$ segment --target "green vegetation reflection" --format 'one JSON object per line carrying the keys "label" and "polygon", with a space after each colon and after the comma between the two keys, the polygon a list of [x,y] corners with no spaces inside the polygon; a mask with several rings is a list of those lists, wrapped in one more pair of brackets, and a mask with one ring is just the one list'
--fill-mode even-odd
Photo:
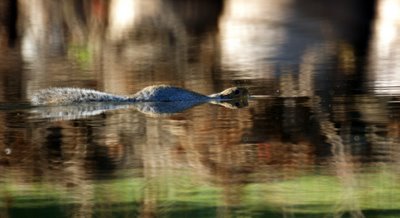
{"label": "green vegetation reflection", "polygon": [[[213,185],[207,182],[195,181],[188,173],[173,175],[159,175],[151,178],[135,177],[111,180],[89,181],[77,186],[68,186],[49,183],[35,183],[19,184],[12,181],[11,177],[0,186],[1,200],[1,207],[16,211],[31,208],[61,207],[68,208],[77,208],[81,205],[89,204],[93,214],[97,213],[101,214],[119,212],[139,213],[146,205],[156,213],[173,214],[182,212],[189,213],[202,210],[203,215],[213,215],[220,208],[230,208],[230,213],[240,214],[253,217],[259,215],[289,213],[299,216],[316,216],[323,214],[343,214],[362,211],[364,215],[378,210],[379,217],[389,217],[400,212],[400,189],[398,176],[385,170],[381,171],[373,173],[354,174],[353,184],[346,184],[343,179],[334,176],[320,175],[308,175],[287,180],[279,179],[275,181],[252,183],[245,185]],[[233,196],[227,196],[230,192],[225,190],[239,188],[239,194],[236,200],[226,200]]]}

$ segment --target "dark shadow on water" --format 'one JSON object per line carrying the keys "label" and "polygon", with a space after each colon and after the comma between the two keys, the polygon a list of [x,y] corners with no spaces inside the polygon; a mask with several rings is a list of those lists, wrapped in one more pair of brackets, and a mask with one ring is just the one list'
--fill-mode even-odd
{"label": "dark shadow on water", "polygon": [[[260,208],[251,212],[247,212],[246,209],[239,207],[218,207],[193,205],[189,203],[169,202],[165,202],[170,206],[167,208],[163,208],[162,206],[156,209],[157,213],[149,213],[143,210],[143,205],[139,203],[132,203],[125,204],[98,204],[94,205],[94,210],[90,217],[174,217],[214,217],[237,216],[264,217],[282,217],[282,211],[273,211],[268,208],[262,209]],[[71,217],[71,215],[76,215],[79,210],[79,205],[73,204],[53,204],[52,202],[48,202],[41,206],[34,207],[14,208],[10,208],[7,213],[9,217],[41,217],[45,218],[56,217]],[[400,210],[364,210],[363,213],[366,217],[396,217],[400,214]],[[320,213],[292,212],[287,211],[286,214],[297,218],[314,218],[330,216],[332,214]],[[350,212],[344,213],[339,217],[353,217]],[[85,215],[83,212],[79,215]]]}
{"label": "dark shadow on water", "polygon": [[3,27],[5,31],[0,33],[5,32],[9,47],[13,47],[15,46],[18,39],[18,29],[17,25],[18,19],[18,1],[10,0],[5,0],[0,3],[0,31]]}
{"label": "dark shadow on water", "polygon": [[49,162],[52,162],[52,167],[55,164],[61,164],[63,156],[62,155],[62,137],[63,139],[62,132],[62,128],[60,127],[50,127],[48,128],[47,129],[48,134],[46,137],[46,149],[47,153],[46,158]]}
{"label": "dark shadow on water", "polygon": [[209,32],[213,32],[217,31],[219,18],[223,10],[224,4],[224,0],[194,0],[190,1],[180,0],[167,0],[163,2],[163,3],[170,7],[174,13],[184,25],[188,33],[196,36],[200,36],[204,34]]}

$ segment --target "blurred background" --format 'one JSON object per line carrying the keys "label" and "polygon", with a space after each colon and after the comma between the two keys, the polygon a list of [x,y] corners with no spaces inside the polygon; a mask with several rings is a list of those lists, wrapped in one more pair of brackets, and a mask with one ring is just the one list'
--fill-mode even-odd
{"label": "blurred background", "polygon": [[[277,1],[249,0],[2,0],[0,7],[0,217],[306,217],[397,217],[400,213],[400,12],[400,0],[281,0]],[[83,119],[55,120],[34,116],[36,108],[29,108],[29,97],[37,90],[50,87],[75,87],[88,88],[124,95],[133,94],[148,85],[169,84],[205,94],[215,93],[232,86],[244,86],[260,98],[251,100],[246,108],[234,109],[205,104],[171,116],[149,116],[133,109],[110,111]]]}

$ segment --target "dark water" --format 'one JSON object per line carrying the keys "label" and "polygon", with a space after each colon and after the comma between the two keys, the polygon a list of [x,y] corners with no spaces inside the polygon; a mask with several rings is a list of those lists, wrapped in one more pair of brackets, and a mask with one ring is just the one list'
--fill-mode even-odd
{"label": "dark water", "polygon": [[[166,1],[113,0],[71,1],[22,0],[0,2],[0,217],[400,217],[400,14],[400,2],[396,0],[283,1],[243,0],[215,1]],[[150,113],[148,105],[111,105],[31,107],[29,97],[39,89],[58,86],[90,88],[123,95],[132,93],[153,84],[169,84],[206,94],[215,93],[232,86],[247,87],[253,96],[245,107],[237,108],[226,105],[203,104],[172,114]]]}

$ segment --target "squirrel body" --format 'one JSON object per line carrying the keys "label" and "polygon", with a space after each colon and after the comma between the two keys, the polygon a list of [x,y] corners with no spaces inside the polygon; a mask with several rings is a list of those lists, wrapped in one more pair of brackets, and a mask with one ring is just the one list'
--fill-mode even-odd
{"label": "squirrel body", "polygon": [[121,96],[89,89],[73,88],[51,88],[40,90],[31,97],[31,103],[34,105],[65,105],[78,103],[103,102],[117,103],[144,102],[163,102],[186,101],[197,101],[202,102],[214,100],[220,101],[241,98],[248,95],[247,89],[240,87],[235,87],[229,88],[219,93],[209,95],[205,95],[181,88],[167,85],[158,85],[154,86],[150,86],[143,89],[131,96]]}

